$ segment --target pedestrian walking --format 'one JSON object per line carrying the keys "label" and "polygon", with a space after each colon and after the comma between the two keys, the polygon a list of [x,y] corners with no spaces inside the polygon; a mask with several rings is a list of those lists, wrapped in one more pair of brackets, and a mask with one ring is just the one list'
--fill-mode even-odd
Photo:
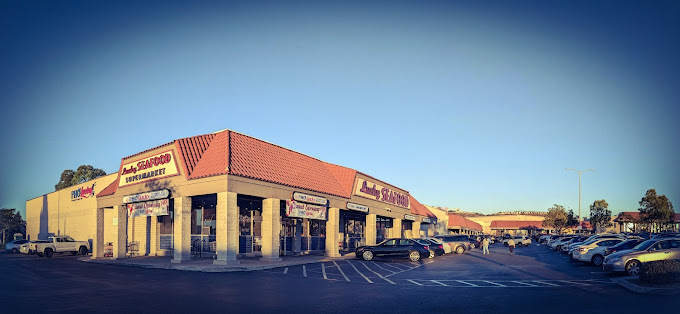
{"label": "pedestrian walking", "polygon": [[514,241],[511,237],[508,241],[508,244],[510,255],[514,255],[515,242]]}
{"label": "pedestrian walking", "polygon": [[483,254],[490,254],[489,250],[488,246],[489,247],[490,240],[487,236],[486,238],[484,238],[482,242],[483,250]]}

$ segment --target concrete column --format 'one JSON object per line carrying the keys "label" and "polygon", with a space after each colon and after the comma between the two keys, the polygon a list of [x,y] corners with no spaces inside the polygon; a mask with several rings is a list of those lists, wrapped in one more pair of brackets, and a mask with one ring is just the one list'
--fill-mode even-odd
{"label": "concrete column", "polygon": [[179,263],[186,262],[191,260],[191,197],[176,197],[174,200],[175,209],[174,207],[174,256],[171,262],[174,263]]}
{"label": "concrete column", "polygon": [[150,235],[149,246],[149,256],[157,256],[157,251],[159,247],[160,237],[159,231],[158,228],[158,219],[156,216],[152,216],[150,221],[149,230]]}
{"label": "concrete column", "polygon": [[213,264],[218,265],[228,265],[241,264],[236,258],[239,250],[239,209],[237,206],[237,193],[229,192],[222,192],[217,194],[216,221],[216,249],[217,257]]}
{"label": "concrete column", "polygon": [[328,219],[326,223],[326,242],[325,244],[326,256],[333,257],[340,257],[338,242],[339,244],[339,208],[328,208]]}
{"label": "concrete column", "polygon": [[280,211],[280,200],[277,199],[270,198],[263,200],[262,217],[263,215],[262,228],[262,256],[261,260],[266,261],[280,261],[281,259],[279,255],[281,222]]}
{"label": "concrete column", "polygon": [[401,238],[402,223],[402,219],[396,218],[397,219],[393,219],[393,225],[392,229],[390,233],[391,234],[390,237],[395,238]]}
{"label": "concrete column", "polygon": [[375,245],[377,240],[376,214],[368,214],[366,217],[366,244],[369,245]]}
{"label": "concrete column", "polygon": [[113,254],[113,259],[118,259],[126,257],[127,242],[127,236],[126,232],[127,228],[127,211],[125,206],[114,206],[113,209],[114,229]]}
{"label": "concrete column", "polygon": [[104,251],[104,230],[105,226],[104,221],[104,208],[95,208],[95,228],[94,237],[92,243],[92,249],[91,247],[92,253],[91,258],[96,258],[103,257]]}
{"label": "concrete column", "polygon": [[413,222],[412,223],[412,237],[416,239],[420,238],[421,236],[420,237],[421,222],[415,221]]}

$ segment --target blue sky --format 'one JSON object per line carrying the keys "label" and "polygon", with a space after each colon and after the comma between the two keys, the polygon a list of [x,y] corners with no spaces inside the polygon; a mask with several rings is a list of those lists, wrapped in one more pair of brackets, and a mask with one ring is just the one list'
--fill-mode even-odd
{"label": "blue sky", "polygon": [[545,210],[556,203],[578,211],[578,174],[564,168],[595,169],[582,175],[582,216],[595,199],[606,199],[613,212],[637,210],[639,201],[650,187],[677,203],[680,199],[678,155],[679,113],[680,26],[678,6],[673,1],[653,1],[628,4],[617,1],[573,1],[557,3],[542,1],[417,2],[381,1],[341,2],[261,2],[257,4],[206,2],[180,2],[112,4],[66,1],[6,1],[0,4],[1,131],[3,144],[0,206],[25,210],[25,200],[53,191],[62,171],[87,163],[111,173],[118,171],[121,158],[173,140],[228,128],[330,162],[362,171],[404,189],[425,204],[486,213],[515,210]]}

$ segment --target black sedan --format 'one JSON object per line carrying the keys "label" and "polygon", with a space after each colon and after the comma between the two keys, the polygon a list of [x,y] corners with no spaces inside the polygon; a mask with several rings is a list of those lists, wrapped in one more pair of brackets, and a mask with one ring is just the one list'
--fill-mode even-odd
{"label": "black sedan", "polygon": [[428,244],[421,243],[420,241],[413,239],[388,239],[374,246],[363,246],[356,249],[356,257],[368,261],[372,260],[375,257],[407,257],[412,261],[417,261],[421,258],[427,258],[430,254],[430,249]]}
{"label": "black sedan", "polygon": [[619,251],[631,249],[640,243],[644,242],[646,240],[644,239],[633,239],[625,241],[624,241],[616,245],[606,248],[604,254],[606,256]]}

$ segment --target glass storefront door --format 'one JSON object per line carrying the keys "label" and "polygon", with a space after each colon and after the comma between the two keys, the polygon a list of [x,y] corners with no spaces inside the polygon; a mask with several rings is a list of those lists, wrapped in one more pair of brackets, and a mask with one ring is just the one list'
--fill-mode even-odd
{"label": "glass storefront door", "polygon": [[217,194],[211,194],[192,197],[191,228],[191,248],[192,254],[201,256],[206,255],[214,255],[216,251],[216,214]]}
{"label": "glass storefront door", "polygon": [[379,243],[383,241],[387,238],[389,237],[391,228],[392,228],[392,222],[393,222],[392,218],[377,216],[376,219],[376,243]]}
{"label": "glass storefront door", "polygon": [[344,252],[352,252],[358,247],[366,244],[366,235],[365,231],[366,225],[366,215],[362,213],[358,213],[342,210],[340,212],[340,230],[343,234],[343,239],[340,250]]}
{"label": "glass storefront door", "polygon": [[404,238],[412,238],[414,234],[412,231],[412,221],[405,220],[403,221],[402,222],[402,233],[401,237]]}
{"label": "glass storefront door", "polygon": [[239,242],[239,253],[244,254],[261,254],[262,246],[262,235],[261,231],[262,221],[262,198],[252,196],[238,195],[237,202],[239,209],[239,226],[240,231]]}

